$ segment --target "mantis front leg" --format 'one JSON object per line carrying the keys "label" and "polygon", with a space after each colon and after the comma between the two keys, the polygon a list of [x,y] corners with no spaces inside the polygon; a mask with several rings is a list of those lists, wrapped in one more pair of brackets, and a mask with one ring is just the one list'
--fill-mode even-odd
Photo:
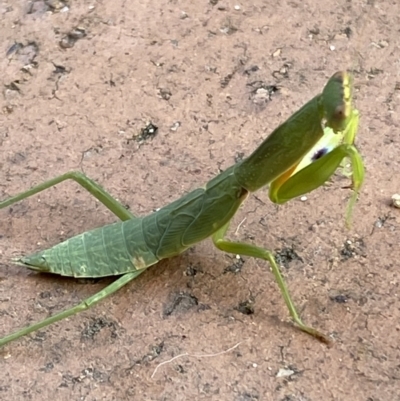
{"label": "mantis front leg", "polygon": [[326,183],[339,167],[344,159],[349,158],[351,162],[352,170],[352,185],[353,193],[348,203],[346,214],[346,225],[350,227],[350,222],[354,206],[356,202],[360,188],[364,180],[365,170],[361,156],[357,149],[354,145],[354,141],[358,126],[359,116],[357,111],[353,111],[349,124],[343,132],[336,133],[329,128],[325,128],[324,135],[310,151],[303,157],[301,161],[271,183],[269,193],[270,199],[275,203],[282,204],[292,199],[312,191]]}

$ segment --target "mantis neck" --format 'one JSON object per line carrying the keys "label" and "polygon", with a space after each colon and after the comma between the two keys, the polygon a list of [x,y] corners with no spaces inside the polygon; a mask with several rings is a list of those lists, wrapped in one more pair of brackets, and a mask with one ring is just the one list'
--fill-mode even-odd
{"label": "mantis neck", "polygon": [[254,192],[266,185],[297,165],[313,146],[314,146],[324,134],[322,122],[324,115],[321,103],[321,96],[319,95],[312,99],[294,114],[285,122],[272,132],[250,156],[234,168],[234,174],[238,182],[248,191]]}

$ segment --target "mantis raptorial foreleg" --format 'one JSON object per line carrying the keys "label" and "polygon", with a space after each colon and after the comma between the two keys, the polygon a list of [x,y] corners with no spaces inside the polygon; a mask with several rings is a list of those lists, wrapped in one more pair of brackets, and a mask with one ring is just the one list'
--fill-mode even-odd
{"label": "mantis raptorial foreleg", "polygon": [[[358,111],[353,111],[353,117],[345,131],[341,135],[332,133],[327,128],[325,136],[316,145],[315,149],[312,149],[294,169],[271,183],[269,192],[270,198],[273,202],[280,204],[284,203],[292,199],[315,190],[329,180],[345,159],[350,159],[352,168],[351,172],[353,192],[347,206],[346,219],[346,225],[350,226],[351,215],[365,174],[363,160],[354,145],[354,141],[358,127],[359,119]],[[325,153],[319,154],[322,149]]]}
{"label": "mantis raptorial foreleg", "polygon": [[[352,214],[353,208],[357,199],[358,193],[358,189],[361,185],[363,179],[364,171],[363,163],[359,154],[353,146],[343,144],[331,151],[326,157],[322,157],[298,172],[280,186],[279,191],[279,198],[273,198],[278,203],[282,203],[312,191],[325,183],[330,178],[340,165],[343,159],[348,156],[352,163],[352,178],[354,191],[347,205],[346,218],[346,223],[349,227]],[[274,188],[271,184],[271,194],[273,194]],[[309,177],[313,177],[313,181],[309,180]]]}

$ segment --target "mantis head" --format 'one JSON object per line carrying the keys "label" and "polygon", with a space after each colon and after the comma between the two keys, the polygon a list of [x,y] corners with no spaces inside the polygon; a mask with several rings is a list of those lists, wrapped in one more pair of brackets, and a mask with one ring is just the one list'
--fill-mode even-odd
{"label": "mantis head", "polygon": [[345,131],[351,122],[353,117],[352,98],[352,80],[350,74],[345,71],[335,72],[324,88],[319,100],[320,106],[324,113],[324,126],[332,129],[336,133]]}

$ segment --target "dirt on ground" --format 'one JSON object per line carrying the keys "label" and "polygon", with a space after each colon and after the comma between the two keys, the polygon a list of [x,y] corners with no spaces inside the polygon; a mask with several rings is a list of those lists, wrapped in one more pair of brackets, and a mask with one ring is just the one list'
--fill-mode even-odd
{"label": "dirt on ground", "polygon": [[[302,198],[278,207],[269,201],[266,189],[251,195],[232,222],[229,238],[266,247],[276,253],[295,303],[304,321],[331,336],[334,345],[330,348],[294,327],[268,264],[262,260],[226,254],[215,249],[210,240],[198,244],[180,256],[161,262],[91,309],[8,344],[0,349],[0,400],[231,400],[318,401],[323,400],[400,401],[400,245],[400,210],[392,205],[391,196],[400,192],[400,147],[399,132],[400,62],[399,41],[400,9],[398,0],[268,1],[237,2],[212,0],[206,1],[4,0],[0,2],[0,200],[71,170],[79,170],[99,183],[138,216],[145,215],[200,186],[254,150],[269,133],[320,91],[336,70],[351,70],[354,77],[354,102],[361,115],[357,146],[365,161],[366,175],[350,230],[345,227],[346,204],[351,193],[349,179],[339,171],[328,184]],[[0,211],[0,337],[76,304],[105,287],[114,279],[81,280],[37,273],[11,263],[11,258],[48,248],[76,234],[118,220],[102,204],[75,183],[68,181]]]}

